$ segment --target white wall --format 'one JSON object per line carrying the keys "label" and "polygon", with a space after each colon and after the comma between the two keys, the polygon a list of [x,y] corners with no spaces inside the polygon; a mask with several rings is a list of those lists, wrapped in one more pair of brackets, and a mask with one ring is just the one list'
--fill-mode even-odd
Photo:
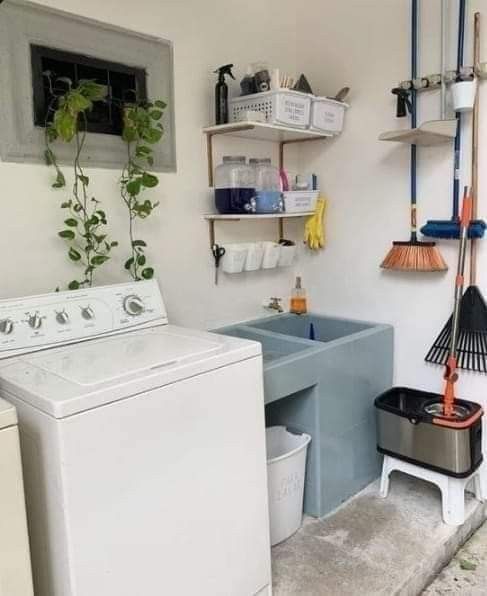
{"label": "white wall", "polygon": [[[395,104],[389,90],[398,82],[409,77],[410,2],[406,0],[349,0],[324,4],[319,0],[308,0],[306,10],[300,11],[298,47],[298,66],[308,74],[318,93],[333,94],[345,84],[352,87],[351,104],[344,135],[322,147],[312,143],[301,155],[303,168],[317,172],[330,202],[328,223],[328,246],[321,255],[307,257],[303,263],[303,272],[310,291],[312,309],[345,316],[388,322],[395,326],[395,383],[438,391],[443,387],[442,370],[423,362],[424,355],[451,312],[457,245],[453,241],[441,242],[440,249],[450,267],[448,274],[400,273],[380,271],[379,265],[391,246],[391,240],[408,240],[409,148],[376,141],[380,132],[402,126],[394,117]],[[450,146],[419,149],[419,220],[450,217],[451,201],[452,151]],[[422,2],[422,73],[439,72],[439,18],[440,0]],[[458,391],[460,396],[487,402],[487,383],[485,375],[461,374]],[[487,155],[487,88],[482,83],[480,164],[484,163]],[[420,119],[437,118],[439,113],[439,95],[431,94],[420,102]],[[484,9],[482,59],[487,61],[487,13],[482,0],[472,0],[469,4],[470,18],[475,10]],[[487,251],[482,242],[479,255],[479,286],[487,293]],[[480,213],[487,218],[487,193],[485,169],[481,167],[480,188]],[[466,63],[471,64],[471,24],[469,20],[467,40]],[[469,183],[469,163],[467,154],[463,164],[465,183]],[[456,17],[456,2],[450,2],[454,11],[452,18]]]}
{"label": "white wall", "polygon": [[[248,62],[266,59],[294,72],[296,24],[292,0],[250,0],[244,4],[233,0],[198,1],[145,0],[141,2],[113,0],[48,0],[43,4],[174,41],[175,61],[176,140],[178,167],[177,174],[160,175],[160,185],[152,195],[162,202],[159,211],[148,221],[140,224],[140,235],[149,241],[151,258],[163,289],[172,322],[194,326],[207,327],[260,315],[262,298],[273,295],[287,295],[293,279],[293,271],[257,272],[230,279],[222,274],[219,288],[214,287],[207,225],[201,215],[212,209],[211,194],[208,188],[205,140],[200,129],[213,121],[213,70],[219,65],[234,61],[237,81]],[[0,163],[2,210],[2,231],[0,235],[1,273],[1,297],[7,297],[50,291],[73,277],[72,266],[67,260],[63,243],[57,236],[63,219],[59,204],[67,193],[51,191],[52,172],[45,166]],[[117,172],[99,169],[88,172],[94,190],[109,212],[114,238],[126,243],[126,223],[124,210],[117,192]],[[233,224],[219,225],[219,239],[273,239],[277,237],[277,226],[259,222],[256,226]],[[122,264],[125,253],[120,250],[104,274],[98,277],[98,284],[127,280]],[[217,150],[261,154],[276,149],[268,146],[224,145],[220,142]]]}

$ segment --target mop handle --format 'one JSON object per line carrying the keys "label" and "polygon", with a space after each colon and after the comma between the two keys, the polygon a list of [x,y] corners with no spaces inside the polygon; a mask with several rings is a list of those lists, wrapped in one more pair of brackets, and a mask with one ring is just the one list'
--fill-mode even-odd
{"label": "mop handle", "polygon": [[[459,212],[460,179],[461,155],[461,132],[462,118],[460,112],[456,112],[457,128],[454,144],[454,170],[453,193],[453,209],[452,218],[457,221]],[[463,65],[464,57],[465,20],[466,12],[466,0],[460,0],[459,7],[458,39],[457,54],[457,76],[459,75]]]}
{"label": "mop handle", "polygon": [[457,369],[457,343],[459,327],[460,309],[460,303],[463,295],[466,252],[468,237],[468,230],[472,215],[472,197],[469,195],[467,186],[465,187],[460,225],[460,244],[455,285],[454,306],[452,325],[452,330],[450,348],[450,354],[448,358],[444,377],[446,381],[444,400],[444,412],[445,416],[452,416],[455,397],[455,393],[454,386],[458,378]]}
{"label": "mop handle", "polygon": [[[479,113],[480,109],[479,86],[477,89],[472,118],[472,170],[471,174],[472,194],[472,219],[476,219],[478,210],[478,166],[479,144]],[[474,16],[474,50],[473,55],[474,72],[476,75],[480,59],[480,13],[476,12]],[[472,238],[470,248],[470,285],[476,285],[477,269],[477,252],[478,244],[476,240]]]}
{"label": "mop handle", "polygon": [[[410,186],[411,208],[411,240],[417,243],[417,217],[416,213],[417,195],[417,147],[412,143],[410,153]],[[418,67],[418,0],[412,0],[411,29],[411,74],[412,80],[416,79]],[[413,129],[417,127],[417,91],[413,88],[411,91],[411,126]]]}

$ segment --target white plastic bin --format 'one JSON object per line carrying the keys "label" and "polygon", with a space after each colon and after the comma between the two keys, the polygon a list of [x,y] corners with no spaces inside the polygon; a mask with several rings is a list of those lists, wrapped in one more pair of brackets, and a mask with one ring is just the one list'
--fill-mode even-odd
{"label": "white plastic bin", "polygon": [[244,267],[245,271],[253,271],[261,269],[264,253],[264,246],[262,242],[257,242],[255,243],[250,243],[247,245],[248,249]]}
{"label": "white plastic bin", "polygon": [[296,245],[287,246],[285,245],[281,245],[280,253],[278,263],[278,267],[287,267],[292,265],[294,261],[297,249]]}
{"label": "white plastic bin", "polygon": [[325,97],[316,97],[312,99],[311,112],[311,121],[310,128],[315,131],[335,135],[340,134],[343,128],[345,111],[349,106],[345,103],[336,101]]}
{"label": "white plastic bin", "polygon": [[263,243],[264,247],[264,254],[262,264],[262,269],[271,269],[277,266],[281,250],[281,246],[277,243],[269,241]]}
{"label": "white plastic bin", "polygon": [[237,97],[230,100],[231,112],[231,117],[232,121],[239,121],[241,112],[246,112],[250,110],[264,113],[268,123],[305,129],[310,125],[311,98],[312,96],[292,90],[287,89],[283,89]]}
{"label": "white plastic bin", "polygon": [[273,546],[287,539],[299,529],[302,523],[305,473],[307,449],[312,438],[307,434],[294,434],[290,432],[283,426],[274,426],[266,429],[267,462],[271,544]]}
{"label": "white plastic bin", "polygon": [[235,243],[225,245],[225,253],[223,257],[221,266],[223,271],[226,273],[233,274],[242,272],[247,258],[248,248],[248,244],[239,244]]}

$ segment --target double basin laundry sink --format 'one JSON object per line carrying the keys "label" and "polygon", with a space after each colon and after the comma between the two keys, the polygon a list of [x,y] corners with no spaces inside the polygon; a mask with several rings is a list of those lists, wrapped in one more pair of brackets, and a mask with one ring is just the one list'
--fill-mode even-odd
{"label": "double basin laundry sink", "polygon": [[284,425],[293,430],[310,434],[312,438],[307,463],[305,494],[305,512],[310,515],[323,516],[379,476],[379,460],[376,450],[376,434],[374,404],[375,397],[392,386],[393,362],[393,328],[388,325],[312,314],[306,315],[281,314],[263,318],[218,329],[216,332],[260,342],[262,346],[264,367],[264,386],[267,425]]}

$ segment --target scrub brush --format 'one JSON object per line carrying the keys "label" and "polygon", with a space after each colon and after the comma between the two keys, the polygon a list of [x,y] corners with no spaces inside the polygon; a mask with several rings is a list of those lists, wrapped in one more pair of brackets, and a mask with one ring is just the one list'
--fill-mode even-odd
{"label": "scrub brush", "polygon": [[324,223],[324,217],[327,205],[327,200],[323,198],[319,198],[317,201],[315,213],[311,216],[308,219],[305,226],[304,241],[310,250],[319,250],[325,246]]}

